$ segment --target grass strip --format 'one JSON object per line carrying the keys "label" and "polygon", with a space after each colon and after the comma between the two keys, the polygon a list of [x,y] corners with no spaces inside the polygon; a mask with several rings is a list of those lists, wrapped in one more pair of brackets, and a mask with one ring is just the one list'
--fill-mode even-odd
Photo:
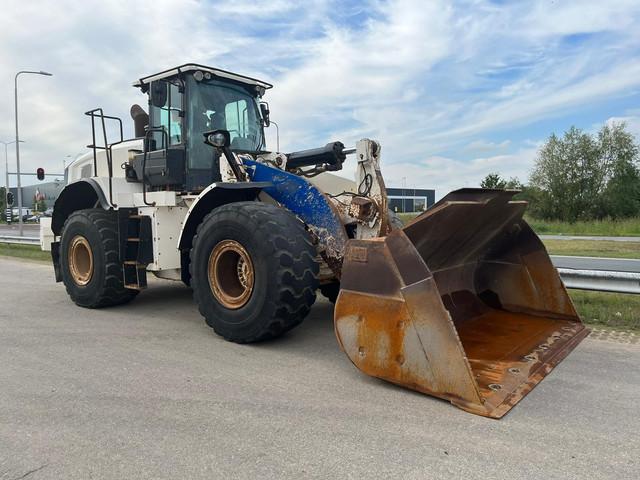
{"label": "grass strip", "polygon": [[0,256],[7,256],[27,259],[45,262],[51,262],[51,253],[49,252],[42,251],[38,245],[26,245],[14,244],[0,243]]}

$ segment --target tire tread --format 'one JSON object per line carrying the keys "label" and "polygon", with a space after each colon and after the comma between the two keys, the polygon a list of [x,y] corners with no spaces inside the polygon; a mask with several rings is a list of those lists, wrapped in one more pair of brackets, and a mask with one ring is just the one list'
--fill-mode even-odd
{"label": "tire tread", "polygon": [[69,281],[65,280],[65,287],[68,294],[78,305],[88,308],[100,308],[122,304],[131,300],[138,294],[137,290],[128,289],[124,287],[122,268],[119,256],[118,228],[117,217],[115,212],[98,209],[77,210],[67,218],[62,231],[63,236],[66,228],[71,222],[75,221],[80,217],[85,217],[88,222],[96,226],[99,234],[104,252],[105,276],[101,289],[91,303],[78,303]]}
{"label": "tire tread", "polygon": [[[206,216],[199,226],[193,239],[191,254],[190,271],[193,280],[195,260],[194,253],[199,237],[214,223],[230,219],[256,227],[255,235],[263,240],[273,251],[272,256],[278,260],[278,267],[273,282],[277,282],[278,288],[277,294],[266,298],[262,313],[266,319],[257,333],[247,337],[236,335],[224,329],[220,329],[214,322],[206,321],[224,339],[238,343],[249,343],[261,341],[276,337],[298,326],[308,314],[316,298],[315,292],[318,285],[318,275],[319,267],[316,261],[317,251],[310,235],[303,223],[287,210],[259,202],[239,202],[218,207]],[[209,292],[200,291],[204,288],[209,289],[209,285],[199,285],[193,281],[194,298],[202,315],[207,318],[206,306],[198,299]]]}

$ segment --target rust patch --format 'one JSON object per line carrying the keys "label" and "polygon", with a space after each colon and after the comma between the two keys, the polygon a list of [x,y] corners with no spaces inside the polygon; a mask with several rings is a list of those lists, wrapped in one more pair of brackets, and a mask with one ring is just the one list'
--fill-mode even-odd
{"label": "rust patch", "polygon": [[357,221],[368,223],[374,221],[377,215],[378,210],[376,205],[372,199],[357,196],[352,199],[348,209],[348,215],[359,220]]}
{"label": "rust patch", "polygon": [[340,344],[353,363],[365,373],[425,393],[447,399],[466,411],[493,418],[501,418],[555,367],[589,332],[582,324],[542,244],[522,218],[523,203],[510,201],[511,194],[483,191],[474,198],[473,192],[463,191],[445,199],[402,230],[396,230],[383,239],[349,241],[342,272],[342,289],[335,307],[335,329]]}
{"label": "rust patch", "polygon": [[348,260],[358,262],[367,263],[367,249],[363,247],[354,246],[350,246],[347,251],[346,255]]}

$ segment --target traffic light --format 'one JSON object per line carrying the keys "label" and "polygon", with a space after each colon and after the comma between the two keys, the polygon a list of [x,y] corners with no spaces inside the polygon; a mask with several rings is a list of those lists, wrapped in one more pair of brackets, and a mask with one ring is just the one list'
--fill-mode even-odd
{"label": "traffic light", "polygon": [[38,180],[44,180],[45,176],[45,172],[43,168],[38,168],[37,171],[37,176]]}
{"label": "traffic light", "polygon": [[14,201],[14,199],[13,192],[7,192],[7,198],[6,196],[7,202],[7,206],[12,206]]}

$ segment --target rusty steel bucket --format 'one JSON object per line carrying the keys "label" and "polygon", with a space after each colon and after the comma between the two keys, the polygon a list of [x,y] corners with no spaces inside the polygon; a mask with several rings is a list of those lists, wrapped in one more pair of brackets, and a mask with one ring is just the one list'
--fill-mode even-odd
{"label": "rusty steel bucket", "polygon": [[349,240],[346,250],[341,279],[341,290],[335,307],[335,330],[340,344],[355,366],[365,373],[424,393],[442,398],[467,411],[492,418],[501,418],[553,369],[589,333],[581,321],[542,243],[522,217],[527,203],[511,199],[516,192],[472,189],[463,189],[451,193],[402,229],[393,231],[388,236],[369,240]]}

